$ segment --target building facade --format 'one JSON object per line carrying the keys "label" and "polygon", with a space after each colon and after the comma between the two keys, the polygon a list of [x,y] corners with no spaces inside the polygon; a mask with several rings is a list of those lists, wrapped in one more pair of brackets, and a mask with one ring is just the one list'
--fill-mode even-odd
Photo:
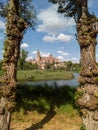
{"label": "building facade", "polygon": [[40,69],[47,69],[50,65],[59,63],[60,62],[59,59],[58,59],[54,57],[50,54],[49,56],[45,57],[41,56],[40,51],[39,52],[38,50],[37,55],[35,60],[37,64]]}

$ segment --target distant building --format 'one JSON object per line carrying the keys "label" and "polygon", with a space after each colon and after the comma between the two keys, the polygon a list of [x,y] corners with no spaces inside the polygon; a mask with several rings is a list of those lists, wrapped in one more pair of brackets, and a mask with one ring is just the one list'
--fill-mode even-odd
{"label": "distant building", "polygon": [[40,51],[37,51],[36,58],[36,59],[30,60],[28,61],[34,63],[32,64],[37,64],[40,70],[41,69],[46,69],[50,66],[48,65],[52,65],[52,63],[55,67],[57,63],[58,65],[60,62],[60,60],[52,56],[52,54],[48,55],[50,56],[44,57],[46,56],[41,56]]}
{"label": "distant building", "polygon": [[40,51],[37,52],[36,62],[40,69],[45,69],[49,66],[47,65],[58,63],[60,62],[59,59],[58,59],[54,57],[50,54],[50,55],[46,57],[42,57],[40,53]]}

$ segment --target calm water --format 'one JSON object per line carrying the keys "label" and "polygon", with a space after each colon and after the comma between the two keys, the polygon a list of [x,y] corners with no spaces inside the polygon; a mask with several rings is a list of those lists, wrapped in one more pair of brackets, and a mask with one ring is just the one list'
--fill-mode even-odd
{"label": "calm water", "polygon": [[26,84],[30,85],[28,84],[33,85],[39,85],[48,84],[50,86],[55,86],[53,85],[57,84],[57,86],[62,86],[66,85],[73,86],[77,86],[75,87],[79,86],[79,82],[77,81],[79,74],[80,73],[74,73],[75,78],[70,80],[54,80],[42,81],[38,81],[26,82]]}

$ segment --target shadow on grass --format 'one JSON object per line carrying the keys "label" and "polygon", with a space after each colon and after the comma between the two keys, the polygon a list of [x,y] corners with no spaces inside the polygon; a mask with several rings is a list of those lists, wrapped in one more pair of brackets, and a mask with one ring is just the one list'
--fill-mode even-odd
{"label": "shadow on grass", "polygon": [[44,124],[46,124],[48,122],[55,116],[56,112],[55,113],[54,108],[51,107],[49,111],[48,111],[46,115],[42,120],[35,124],[32,124],[31,127],[26,129],[27,130],[37,130],[43,128]]}
{"label": "shadow on grass", "polygon": [[19,111],[20,111],[21,108],[24,109],[24,115],[27,111],[31,111],[36,110],[39,114],[43,113],[47,115],[39,122],[35,124],[33,123],[31,127],[26,129],[27,130],[37,130],[43,127],[43,125],[50,121],[55,115],[56,113],[55,108],[60,108],[62,105],[71,104],[74,108],[75,104],[74,97],[76,89],[77,88],[66,86],[59,87],[56,85],[56,83],[54,87],[51,86],[51,87],[46,84],[44,85],[33,86],[27,85],[18,85],[17,88],[16,100],[17,102],[16,110]]}

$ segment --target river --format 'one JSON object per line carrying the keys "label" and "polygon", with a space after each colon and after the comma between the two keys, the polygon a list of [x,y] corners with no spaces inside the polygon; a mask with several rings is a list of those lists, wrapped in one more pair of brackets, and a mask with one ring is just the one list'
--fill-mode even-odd
{"label": "river", "polygon": [[76,87],[79,86],[79,82],[77,81],[79,74],[80,73],[74,73],[74,78],[70,80],[54,80],[40,81],[29,81],[24,83],[24,84],[33,85],[39,85],[48,84],[50,86],[56,86],[54,85],[60,86],[69,85],[67,86],[72,86]]}

